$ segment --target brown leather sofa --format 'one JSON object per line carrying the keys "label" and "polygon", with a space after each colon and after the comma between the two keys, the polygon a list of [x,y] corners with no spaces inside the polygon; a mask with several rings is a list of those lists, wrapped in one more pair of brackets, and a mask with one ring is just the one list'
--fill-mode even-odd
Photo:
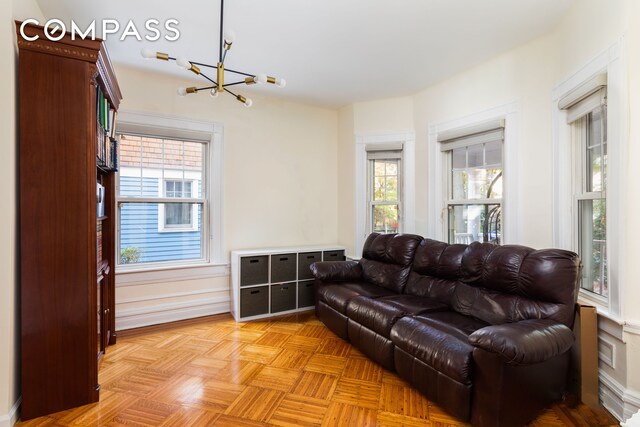
{"label": "brown leather sofa", "polygon": [[536,250],[522,246],[473,243],[469,245],[443,243],[413,235],[383,235],[374,233],[367,238],[360,261],[321,262],[311,265],[315,277],[316,315],[332,330],[385,368],[395,371],[429,398],[457,417],[478,426],[502,427],[523,425],[550,402],[561,398],[566,385],[570,349],[574,341],[572,329],[581,261],[575,253],[556,249]]}

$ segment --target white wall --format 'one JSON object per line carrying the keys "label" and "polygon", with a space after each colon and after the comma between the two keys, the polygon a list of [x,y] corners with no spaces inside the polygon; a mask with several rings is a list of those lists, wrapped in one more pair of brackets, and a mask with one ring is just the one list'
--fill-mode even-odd
{"label": "white wall", "polygon": [[[338,113],[332,110],[283,101],[276,98],[250,95],[254,101],[252,109],[246,109],[231,96],[222,95],[213,100],[205,93],[182,97],[176,96],[176,88],[185,84],[184,80],[157,74],[150,75],[128,67],[116,67],[116,73],[124,98],[121,109],[211,121],[222,124],[224,128],[224,200],[223,251],[227,260],[229,251],[236,249],[321,244],[336,244],[338,239],[337,198],[337,167]],[[229,283],[228,268],[206,269],[194,279],[189,275],[170,279],[131,281],[130,275],[118,275],[116,281],[116,322],[119,329],[195,316],[229,311]]]}
{"label": "white wall", "polygon": [[338,184],[341,188],[337,190],[338,200],[338,243],[346,247],[347,254],[352,255],[356,252],[354,247],[356,229],[355,216],[355,157],[354,107],[351,105],[341,108],[338,112],[338,147],[337,154]]}
{"label": "white wall", "polygon": [[[601,362],[601,394],[607,405],[619,417],[628,416],[631,411],[640,407],[640,309],[637,303],[640,299],[640,264],[633,261],[639,250],[636,243],[640,234],[640,223],[636,220],[640,204],[637,197],[640,192],[640,170],[635,165],[640,156],[637,140],[640,135],[640,127],[634,119],[640,97],[640,2],[625,0],[582,0],[575,5],[551,33],[429,87],[413,96],[411,104],[403,102],[398,116],[398,99],[353,104],[353,127],[356,134],[393,133],[408,125],[414,124],[416,137],[416,231],[431,238],[428,226],[429,218],[441,224],[440,219],[429,204],[429,196],[435,185],[442,185],[440,176],[435,184],[429,182],[428,126],[464,119],[507,104],[517,106],[517,154],[514,164],[508,165],[517,172],[517,188],[511,195],[517,199],[516,231],[515,242],[534,247],[552,247],[553,176],[552,113],[552,92],[555,86],[577,71],[597,55],[619,41],[626,33],[627,46],[624,54],[627,58],[630,92],[630,140],[620,142],[628,145],[629,165],[625,230],[628,237],[626,267],[620,272],[624,304],[622,320],[600,316],[601,352],[613,357],[611,365]],[[353,186],[340,185],[340,212],[345,202],[353,199]],[[339,152],[349,152],[354,142],[343,136],[339,140]],[[342,244],[353,245],[353,235],[343,234],[343,226],[338,236]],[[401,115],[410,113],[414,117],[402,119]],[[339,170],[340,176],[347,177],[347,173]],[[348,128],[349,124],[341,123],[341,127]]]}
{"label": "white wall", "polygon": [[17,112],[16,94],[17,90],[16,72],[17,62],[17,52],[14,19],[41,18],[42,15],[34,0],[14,0],[0,2],[0,95],[0,140],[2,152],[0,159],[0,197],[4,204],[0,212],[0,427],[10,426],[15,421],[20,393],[19,378],[19,347],[20,343],[19,316],[19,290],[18,283],[19,269],[18,248],[19,240],[18,225],[17,132],[16,128]]}

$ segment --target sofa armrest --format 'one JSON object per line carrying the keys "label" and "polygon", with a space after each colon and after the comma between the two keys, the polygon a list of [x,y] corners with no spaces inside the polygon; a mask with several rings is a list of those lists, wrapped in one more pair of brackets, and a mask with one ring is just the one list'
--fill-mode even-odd
{"label": "sofa armrest", "polygon": [[565,352],[571,348],[575,338],[571,329],[564,325],[548,319],[532,319],[518,322],[485,327],[469,335],[469,342],[474,346],[489,352],[498,354],[508,365],[525,365],[543,362]]}
{"label": "sofa armrest", "polygon": [[316,262],[311,265],[311,270],[315,278],[324,282],[347,281],[358,281],[362,279],[362,269],[359,263],[355,261],[327,261],[323,262]]}

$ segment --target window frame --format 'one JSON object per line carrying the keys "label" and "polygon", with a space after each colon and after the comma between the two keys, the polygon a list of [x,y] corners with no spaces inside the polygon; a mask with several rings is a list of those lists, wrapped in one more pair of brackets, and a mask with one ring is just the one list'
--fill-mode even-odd
{"label": "window frame", "polygon": [[[441,154],[444,158],[443,163],[445,166],[443,170],[445,176],[443,180],[444,188],[443,193],[445,196],[443,218],[443,227],[442,234],[445,238],[443,240],[451,244],[456,243],[471,243],[473,240],[463,242],[451,241],[450,211],[457,206],[472,206],[476,205],[487,206],[500,205],[500,224],[503,224],[503,212],[504,192],[502,198],[479,198],[475,199],[467,198],[454,198],[453,179],[453,150],[460,148],[465,148],[465,169],[473,169],[468,166],[468,147],[482,145],[483,161],[482,167],[494,165],[485,165],[486,159],[485,145],[496,140],[491,141],[484,141],[472,142],[467,144],[461,143],[459,144],[442,142]],[[504,185],[504,161],[505,157],[504,152],[504,130],[503,135],[500,141],[501,146],[500,175]],[[500,244],[502,244],[503,234],[502,226],[500,232]],[[461,135],[460,138],[471,137],[472,133],[468,135]]]}
{"label": "window frame", "polygon": [[[403,193],[403,166],[402,168],[403,159],[402,150],[393,150],[401,153],[399,158],[391,156],[387,158],[383,156],[381,158],[369,159],[368,164],[367,183],[368,187],[367,192],[367,201],[368,205],[367,214],[367,229],[369,233],[374,232],[374,210],[376,206],[390,206],[397,205],[398,225],[396,233],[403,233],[403,209],[402,205]],[[397,198],[392,201],[376,201],[374,196],[375,186],[375,171],[374,169],[376,160],[384,161],[397,160]],[[376,153],[391,153],[392,151],[381,150]],[[387,176],[385,172],[385,178]]]}
{"label": "window frame", "polygon": [[606,201],[607,223],[607,260],[609,296],[605,301],[588,291],[579,290],[578,301],[582,303],[595,306],[599,314],[616,322],[621,322],[623,306],[623,290],[625,286],[626,244],[627,235],[624,231],[627,187],[626,180],[628,173],[627,158],[629,135],[629,103],[628,82],[626,77],[627,59],[622,53],[626,48],[625,36],[622,36],[618,41],[601,52],[572,74],[556,85],[551,95],[553,123],[553,246],[560,248],[575,251],[575,234],[573,223],[576,208],[574,194],[575,158],[571,141],[572,126],[567,123],[568,112],[560,108],[559,101],[568,94],[576,90],[599,74],[606,74],[607,98],[607,188]]}
{"label": "window frame", "polygon": [[[584,116],[568,124],[571,128],[571,138],[570,143],[573,154],[572,176],[573,194],[573,207],[572,214],[573,250],[580,255],[583,265],[581,274],[579,294],[592,301],[596,301],[601,306],[607,306],[609,296],[588,289],[583,286],[583,281],[588,278],[586,274],[590,267],[590,260],[582,254],[582,245],[584,225],[580,206],[581,202],[586,201],[605,200],[605,213],[608,208],[606,192],[606,184],[603,180],[600,191],[587,190],[589,175],[587,165],[587,145],[590,135],[590,118],[593,110]],[[605,262],[608,261],[608,247],[609,243],[608,232],[608,220],[605,225]],[[606,103],[601,107],[605,112],[603,123],[603,130],[606,134],[607,108]],[[599,144],[602,151],[604,139],[608,145],[607,137],[605,134]],[[607,169],[603,169],[603,178],[608,172],[608,166],[604,165]],[[607,271],[607,288],[610,282],[609,271]]]}
{"label": "window frame", "polygon": [[444,223],[446,211],[445,202],[446,195],[443,180],[446,180],[446,166],[440,148],[441,135],[475,127],[479,124],[504,120],[503,159],[503,179],[502,222],[501,227],[502,231],[501,244],[519,244],[523,223],[519,219],[519,168],[519,102],[513,102],[478,111],[469,115],[432,123],[427,123],[428,135],[428,183],[427,206],[428,214],[426,219],[427,233],[435,239],[442,241],[446,240]]}
{"label": "window frame", "polygon": [[357,258],[361,257],[364,243],[369,234],[368,221],[368,171],[367,146],[381,146],[391,144],[402,144],[402,169],[403,173],[402,184],[402,200],[403,204],[402,227],[403,233],[415,233],[415,160],[415,134],[411,132],[401,133],[375,134],[369,135],[355,135],[355,172],[354,176],[355,196],[353,211],[355,224],[354,231],[355,235],[353,248],[349,248],[350,257]]}
{"label": "window frame", "polygon": [[[197,260],[134,264],[117,264],[116,271],[123,286],[133,284],[159,281],[157,274],[170,274],[177,280],[201,277],[205,270],[217,274],[224,274],[228,265],[228,260],[224,258],[223,209],[223,129],[220,123],[181,118],[167,115],[125,110],[121,110],[118,114],[117,134],[153,135],[167,139],[188,140],[207,144],[205,159],[207,166],[202,177],[202,185],[207,193],[207,200],[195,199],[185,199],[180,202],[201,203],[207,208],[207,214],[202,214],[203,258]],[[120,221],[118,208],[116,222],[116,256],[118,255],[120,243],[119,225]],[[160,203],[156,197],[144,200],[149,203]],[[119,172],[116,177],[117,192],[119,193]],[[175,198],[170,198],[165,202],[175,202]],[[143,201],[139,198],[135,201]]]}

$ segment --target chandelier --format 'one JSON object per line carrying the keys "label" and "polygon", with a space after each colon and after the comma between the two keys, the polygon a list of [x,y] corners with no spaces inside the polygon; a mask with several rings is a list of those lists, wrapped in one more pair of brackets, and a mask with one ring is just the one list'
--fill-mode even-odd
{"label": "chandelier", "polygon": [[[217,97],[220,92],[227,92],[233,96],[248,108],[253,104],[252,100],[241,95],[231,91],[228,87],[244,84],[248,85],[259,84],[273,84],[279,87],[284,87],[286,83],[285,79],[273,77],[263,74],[253,74],[227,68],[224,65],[227,53],[230,51],[235,38],[235,33],[232,31],[224,31],[224,26],[223,22],[224,14],[224,0],[221,0],[220,15],[220,36],[219,57],[216,65],[202,63],[191,61],[181,57],[175,58],[166,53],[156,52],[146,48],[142,49],[141,54],[144,58],[149,59],[155,58],[159,60],[168,61],[175,61],[178,66],[192,72],[197,75],[201,76],[208,81],[211,85],[203,87],[180,87],[177,91],[178,95],[183,96],[204,91],[208,91],[212,97]],[[216,80],[203,73],[200,67],[204,67],[216,70]],[[225,83],[225,74],[227,72],[239,76],[240,80]]]}

